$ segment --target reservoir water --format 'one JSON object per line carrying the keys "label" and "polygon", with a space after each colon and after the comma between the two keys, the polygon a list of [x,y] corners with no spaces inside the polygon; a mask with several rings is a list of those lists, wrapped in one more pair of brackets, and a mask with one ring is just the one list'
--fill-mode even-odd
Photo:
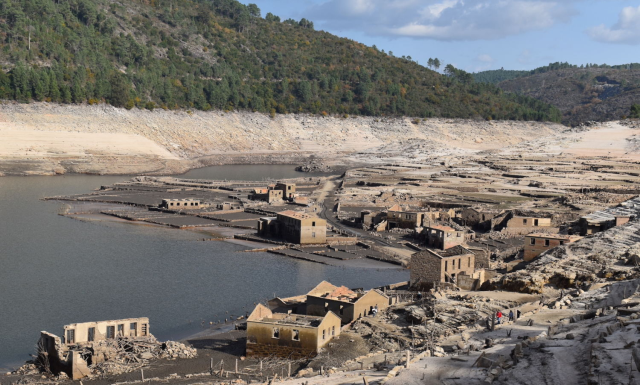
{"label": "reservoir water", "polygon": [[[71,323],[146,316],[150,318],[150,331],[160,339],[179,339],[201,330],[201,324],[241,315],[252,309],[254,303],[277,295],[285,296],[303,293],[324,279],[339,285],[368,288],[408,279],[408,271],[393,268],[375,269],[361,269],[320,265],[260,252],[244,253],[245,247],[227,242],[201,242],[202,235],[195,232],[121,222],[95,221],[80,221],[58,215],[59,202],[41,201],[46,196],[85,193],[102,186],[129,178],[120,176],[67,175],[52,177],[0,177],[0,372],[17,367],[29,358],[43,329],[60,335],[63,325]],[[277,178],[308,176],[294,171],[293,166],[219,166],[191,171],[182,178],[260,180],[268,177]]]}

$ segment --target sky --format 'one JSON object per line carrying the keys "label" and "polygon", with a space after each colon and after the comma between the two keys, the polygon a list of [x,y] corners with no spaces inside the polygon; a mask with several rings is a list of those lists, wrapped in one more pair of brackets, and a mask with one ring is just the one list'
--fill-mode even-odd
{"label": "sky", "polygon": [[391,52],[396,56],[408,56],[425,66],[429,58],[438,58],[444,65],[451,64],[458,68],[471,72],[495,69],[529,70],[555,62],[610,64],[623,64],[640,61],[640,0],[375,0],[241,0],[244,4],[255,3],[260,7],[263,16],[270,12],[284,19],[290,18],[297,19],[306,18],[314,22],[315,30],[322,30]]}

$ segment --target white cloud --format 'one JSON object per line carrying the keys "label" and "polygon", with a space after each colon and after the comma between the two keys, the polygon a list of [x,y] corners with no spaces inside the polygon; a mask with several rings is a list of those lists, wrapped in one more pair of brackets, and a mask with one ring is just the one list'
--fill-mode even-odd
{"label": "white cloud", "polygon": [[636,45],[640,44],[640,6],[638,7],[625,7],[620,13],[618,22],[611,27],[608,27],[603,24],[589,29],[588,32],[592,39],[602,42],[611,43],[629,44]]}
{"label": "white cloud", "polygon": [[431,39],[447,41],[456,40],[491,40],[535,30],[547,29],[559,23],[566,22],[577,13],[570,2],[546,0],[369,0],[329,0],[321,4],[310,7],[307,11],[307,17],[320,23],[322,27],[338,30],[359,30],[371,35],[380,35]]}

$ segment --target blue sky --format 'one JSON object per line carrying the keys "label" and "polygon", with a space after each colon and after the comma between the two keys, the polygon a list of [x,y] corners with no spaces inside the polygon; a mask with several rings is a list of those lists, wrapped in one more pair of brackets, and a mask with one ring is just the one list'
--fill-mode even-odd
{"label": "blue sky", "polygon": [[304,17],[314,22],[316,29],[323,30],[392,52],[396,56],[410,56],[424,66],[429,58],[439,58],[441,62],[472,72],[491,69],[532,69],[553,62],[622,64],[640,61],[640,0],[376,0],[241,0],[244,4],[255,3],[261,8],[263,17],[269,11],[284,19]]}

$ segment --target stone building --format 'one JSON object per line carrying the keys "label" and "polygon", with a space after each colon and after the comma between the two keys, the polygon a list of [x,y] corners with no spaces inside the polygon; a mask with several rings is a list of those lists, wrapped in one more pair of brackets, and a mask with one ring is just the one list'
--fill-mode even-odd
{"label": "stone building", "polygon": [[364,210],[361,211],[360,222],[363,226],[366,229],[374,231],[385,231],[387,226],[387,213],[378,211]]}
{"label": "stone building", "polygon": [[307,295],[307,305],[306,310],[308,315],[322,316],[331,312],[337,314],[341,319],[344,324],[349,323],[357,319],[371,314],[375,307],[380,311],[387,308],[390,302],[389,297],[377,290],[370,290],[366,292],[355,292],[343,286],[337,288],[329,293],[322,295]]}
{"label": "stone building", "polygon": [[125,319],[108,321],[77,323],[64,326],[64,344],[70,345],[94,342],[107,339],[112,339],[123,336],[130,337],[143,337],[149,335],[149,318],[132,318],[130,319]]}
{"label": "stone building", "polygon": [[159,207],[162,208],[172,210],[185,210],[200,209],[204,207],[200,199],[163,199]]}
{"label": "stone building", "polygon": [[484,207],[465,207],[460,213],[460,221],[463,226],[468,226],[479,230],[488,231],[494,229],[499,221],[504,215],[504,210],[491,209]]}
{"label": "stone building", "polygon": [[412,287],[421,288],[430,288],[436,286],[440,283],[456,283],[459,275],[481,279],[482,277],[476,273],[475,264],[475,254],[470,250],[462,246],[458,245],[446,250],[425,250],[412,255],[410,265],[410,283]]}
{"label": "stone building", "polygon": [[579,236],[552,234],[533,233],[526,236],[524,244],[524,261],[530,261],[548,250],[566,244],[575,242],[583,238]]}
{"label": "stone building", "polygon": [[326,243],[326,220],[305,213],[288,210],[278,213],[276,217],[269,217],[261,218],[258,222],[258,234],[264,236],[270,236],[277,237],[292,243],[301,244],[322,244]]}
{"label": "stone building", "polygon": [[325,316],[321,317],[295,314],[275,313],[260,303],[247,319],[246,356],[251,357],[265,357],[274,356],[292,359],[301,359],[316,356],[319,350],[335,337],[339,336],[341,331],[340,318],[332,312],[328,312]]}
{"label": "stone building", "polygon": [[465,243],[465,231],[455,229],[448,226],[438,225],[434,225],[430,227],[426,227],[422,230],[421,235],[424,238],[425,242],[428,246],[442,250],[447,250],[457,245],[461,245]]}
{"label": "stone building", "polygon": [[387,213],[387,221],[389,229],[397,228],[408,229],[412,229],[421,226],[422,224],[424,213],[419,212],[415,212],[395,211],[389,210]]}
{"label": "stone building", "polygon": [[551,227],[551,217],[533,216],[522,216],[514,215],[507,223],[507,228],[520,228],[543,227]]}
{"label": "stone building", "polygon": [[296,189],[296,184],[292,183],[279,182],[275,184],[274,190],[277,190],[282,191],[282,195],[284,199],[291,200],[295,199]]}
{"label": "stone building", "polygon": [[306,306],[307,296],[323,296],[336,290],[338,287],[326,281],[322,281],[312,289],[308,293],[296,296],[284,298],[276,297],[268,301],[268,306],[271,311],[279,313],[308,314],[306,312]]}
{"label": "stone building", "polygon": [[283,200],[283,191],[275,189],[275,185],[272,185],[266,188],[257,188],[253,189],[253,193],[247,197],[251,200],[256,200],[265,201],[269,203],[279,202]]}
{"label": "stone building", "polygon": [[83,356],[87,347],[92,352],[91,363],[96,364],[109,360],[109,354],[101,351],[100,341],[119,338],[144,337],[151,337],[149,330],[149,318],[144,317],[116,320],[95,322],[77,323],[64,326],[62,338],[51,333],[42,332],[39,343],[48,358],[51,370],[55,374],[63,372],[74,380],[83,378],[90,374],[88,361]]}
{"label": "stone building", "polygon": [[640,197],[637,197],[620,204],[620,205],[600,211],[581,217],[579,221],[580,227],[580,235],[585,236],[604,231],[610,228],[623,225],[636,218],[640,215]]}

